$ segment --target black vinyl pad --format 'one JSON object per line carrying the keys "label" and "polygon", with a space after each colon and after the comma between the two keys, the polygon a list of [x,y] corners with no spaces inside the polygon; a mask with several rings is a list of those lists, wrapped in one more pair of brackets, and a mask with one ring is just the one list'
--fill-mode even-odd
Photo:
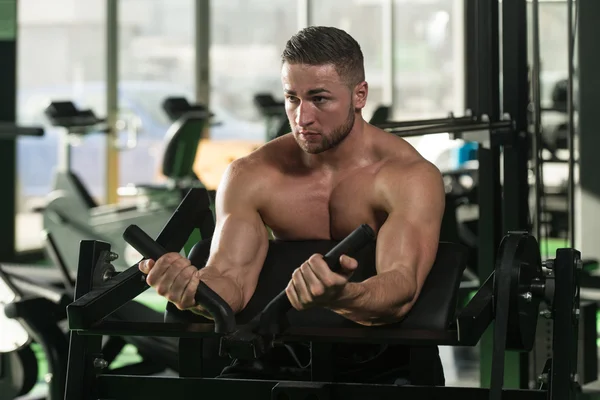
{"label": "black vinyl pad", "polygon": [[[440,242],[438,249],[436,260],[422,290],[419,298],[406,318],[396,325],[405,329],[421,329],[441,331],[448,329],[454,318],[458,290],[462,274],[466,265],[467,253],[463,246],[446,242]],[[244,310],[237,314],[236,319],[238,324],[246,323],[261,311],[272,298],[285,289],[294,270],[315,253],[324,254],[336,245],[337,241],[282,241],[274,240],[270,241],[268,253],[254,295]],[[287,315],[292,326],[313,327],[349,327],[358,325],[326,309],[317,308],[299,312],[293,309]],[[375,255],[376,243],[365,247],[356,257],[360,265],[350,281],[360,282],[376,274],[375,265]],[[202,317],[186,311],[181,311],[168,302],[165,322],[209,322]],[[205,264],[209,254],[210,240],[204,240],[195,245],[189,257],[193,264],[200,267]]]}

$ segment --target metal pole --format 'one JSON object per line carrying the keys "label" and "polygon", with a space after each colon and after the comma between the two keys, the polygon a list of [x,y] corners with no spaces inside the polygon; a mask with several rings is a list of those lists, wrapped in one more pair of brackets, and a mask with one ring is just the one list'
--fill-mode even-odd
{"label": "metal pole", "polygon": [[426,119],[418,120],[396,121],[392,121],[386,122],[379,124],[373,124],[381,129],[390,129],[412,127],[424,126],[428,126],[438,124],[455,124],[469,122],[476,122],[475,117],[466,116],[468,117],[450,117],[446,118]]}
{"label": "metal pole", "polygon": [[[452,17],[453,30],[452,35],[453,39],[452,43],[453,47],[453,52],[455,60],[464,60],[466,56],[465,41],[466,34],[465,23],[465,4],[464,0],[454,0],[453,4]],[[466,75],[466,62],[454,62],[453,68],[454,70],[454,105],[453,112],[458,113],[463,113],[466,107],[466,87],[465,83]]]}
{"label": "metal pole", "polygon": [[118,31],[119,27],[118,4],[118,0],[107,0],[106,31],[107,52],[106,57],[106,73],[107,87],[106,95],[107,125],[108,133],[106,137],[107,142],[106,151],[106,204],[113,204],[118,202],[117,191],[119,184],[119,154],[117,149],[114,144],[116,140],[116,125],[118,118],[118,68],[119,64],[118,51]]}
{"label": "metal pole", "polygon": [[210,61],[209,57],[210,51],[210,0],[196,0],[195,4],[195,87],[196,101],[203,104],[210,110]]}
{"label": "metal pole", "polygon": [[574,197],[575,192],[574,175],[575,162],[574,155],[574,124],[573,83],[574,67],[573,63],[574,59],[574,39],[575,35],[573,27],[573,0],[568,0],[567,2],[568,52],[568,75],[567,98],[568,130],[568,149],[569,153],[568,164],[568,207],[569,235],[569,247],[575,248],[575,233],[574,218],[575,220]]}
{"label": "metal pole", "polygon": [[532,143],[532,153],[534,161],[534,173],[535,177],[534,192],[535,199],[534,202],[534,219],[533,223],[535,236],[538,240],[541,240],[541,222],[542,206],[541,199],[543,195],[542,167],[542,157],[541,150],[542,146],[541,129],[541,108],[540,75],[541,71],[540,60],[539,16],[539,0],[532,0],[532,91],[533,113],[533,123],[534,137]]}
{"label": "metal pole", "polygon": [[408,129],[390,129],[385,131],[400,137],[405,137],[425,135],[444,133],[454,134],[458,134],[466,132],[482,132],[482,135],[477,137],[475,141],[480,142],[491,141],[491,132],[512,128],[512,121],[497,121],[499,122],[487,123],[482,123],[478,122],[474,123],[454,124],[442,124],[430,126],[425,126]]}
{"label": "metal pole", "polygon": [[311,25],[311,0],[298,0],[297,7],[297,16],[298,14],[297,22],[297,26],[298,30],[300,30]]}
{"label": "metal pole", "polygon": [[382,32],[383,54],[383,67],[384,71],[383,88],[383,94],[382,103],[392,106],[394,105],[395,78],[394,69],[394,0],[386,0],[381,4],[382,20]]}

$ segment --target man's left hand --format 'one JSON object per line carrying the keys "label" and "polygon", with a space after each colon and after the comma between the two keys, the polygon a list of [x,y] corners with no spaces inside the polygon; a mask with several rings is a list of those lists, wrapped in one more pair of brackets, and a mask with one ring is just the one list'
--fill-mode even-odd
{"label": "man's left hand", "polygon": [[340,261],[341,269],[336,273],[332,272],[321,254],[316,254],[294,271],[292,278],[286,289],[286,293],[293,307],[298,310],[303,310],[317,306],[326,306],[338,298],[341,294],[348,281],[358,266],[358,262],[355,259],[345,255],[341,256]]}

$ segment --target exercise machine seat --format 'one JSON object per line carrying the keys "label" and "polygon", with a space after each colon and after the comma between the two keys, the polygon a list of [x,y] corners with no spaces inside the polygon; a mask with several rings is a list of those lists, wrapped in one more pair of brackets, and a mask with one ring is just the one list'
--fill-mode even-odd
{"label": "exercise machine seat", "polygon": [[[458,291],[462,275],[466,265],[468,253],[466,248],[461,245],[447,242],[439,242],[436,259],[423,287],[420,295],[412,309],[403,320],[392,326],[404,329],[419,329],[435,331],[447,331],[454,322]],[[298,267],[314,253],[324,254],[338,243],[334,241],[284,241],[272,240],[259,279],[255,293],[244,310],[236,315],[237,324],[244,324],[260,312],[272,298],[285,289],[294,270]],[[299,312],[293,309],[287,314],[292,327],[314,327],[323,328],[358,327],[356,324],[326,309],[317,308]],[[355,258],[359,261],[359,267],[350,281],[360,282],[376,274],[374,262],[376,243],[362,249]],[[212,322],[191,312],[178,310],[172,303],[168,303],[165,315],[165,322],[179,323],[184,322]],[[190,253],[190,259],[196,267],[205,265],[210,250],[210,238],[196,244]],[[377,329],[380,327],[364,327],[368,329]]]}
{"label": "exercise machine seat", "polygon": [[173,123],[167,132],[166,139],[165,149],[162,162],[162,174],[169,180],[169,184],[137,184],[133,186],[128,186],[128,191],[135,187],[135,194],[140,195],[155,196],[171,189],[182,190],[182,197],[189,188],[195,183],[201,184],[193,169],[200,141],[209,118],[209,112],[194,112],[186,113]]}
{"label": "exercise machine seat", "polygon": [[389,121],[390,110],[390,106],[378,106],[377,108],[372,115],[369,121],[370,124],[375,125],[382,124],[388,121]]}
{"label": "exercise machine seat", "polygon": [[162,174],[175,181],[188,178],[195,176],[193,169],[199,143],[208,122],[208,114],[202,114],[198,116],[194,113],[185,115],[176,121],[168,131],[166,137],[167,141],[162,166]]}

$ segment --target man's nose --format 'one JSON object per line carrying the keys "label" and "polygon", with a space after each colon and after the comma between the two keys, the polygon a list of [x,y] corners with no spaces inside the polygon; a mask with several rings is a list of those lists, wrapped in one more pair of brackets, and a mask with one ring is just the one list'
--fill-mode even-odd
{"label": "man's nose", "polygon": [[311,107],[311,103],[305,103],[303,100],[296,110],[296,116],[295,123],[300,127],[306,127],[311,125],[314,121],[314,113]]}

